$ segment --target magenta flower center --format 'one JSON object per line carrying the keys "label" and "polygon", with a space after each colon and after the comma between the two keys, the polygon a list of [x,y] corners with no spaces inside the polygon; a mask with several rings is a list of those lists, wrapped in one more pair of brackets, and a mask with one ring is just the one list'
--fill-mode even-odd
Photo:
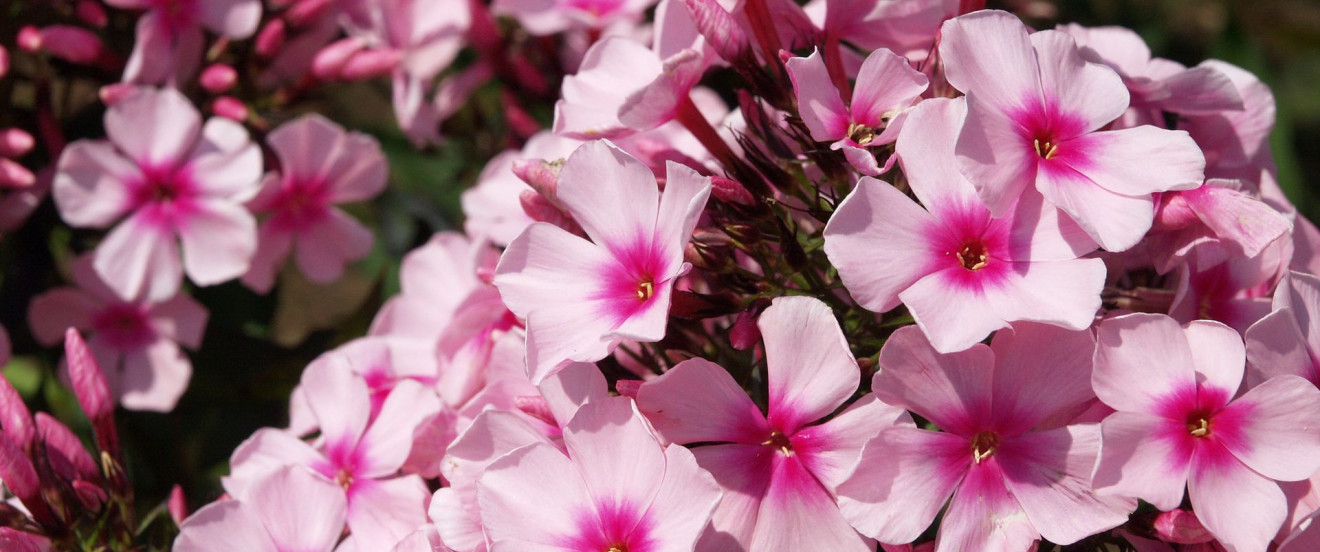
{"label": "magenta flower center", "polygon": [[793,445],[789,437],[778,431],[772,431],[769,437],[761,443],[761,445],[777,449],[786,456],[792,456],[794,453]]}
{"label": "magenta flower center", "polygon": [[988,252],[984,244],[978,241],[974,241],[964,245],[955,255],[960,264],[966,269],[971,270],[979,270],[985,268],[988,264]]}
{"label": "magenta flower center", "polygon": [[155,337],[154,331],[150,328],[146,310],[137,305],[124,303],[110,306],[95,315],[91,324],[98,334],[112,346],[121,350],[129,350],[142,347],[150,343]]}
{"label": "magenta flower center", "polygon": [[271,222],[284,231],[295,232],[304,230],[323,219],[327,212],[328,198],[328,191],[325,185],[317,180],[304,182],[291,180],[285,182],[285,185],[274,199],[272,209],[275,213]]}
{"label": "magenta flower center", "polygon": [[137,182],[131,184],[130,200],[134,208],[142,211],[150,221],[164,228],[170,228],[178,225],[196,207],[197,187],[186,167],[141,167],[143,178]]}
{"label": "magenta flower center", "polygon": [[991,457],[1000,443],[1000,438],[997,433],[990,431],[984,431],[977,434],[972,441],[972,452],[975,463],[979,464],[984,460]]}
{"label": "magenta flower center", "polygon": [[609,15],[618,10],[622,4],[622,0],[567,0],[564,4],[566,8],[575,9],[587,13],[594,17],[601,17]]}

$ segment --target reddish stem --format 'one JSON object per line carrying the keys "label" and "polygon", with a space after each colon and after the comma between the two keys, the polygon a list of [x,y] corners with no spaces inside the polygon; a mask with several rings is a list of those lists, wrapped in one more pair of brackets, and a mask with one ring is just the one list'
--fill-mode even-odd
{"label": "reddish stem", "polygon": [[843,63],[842,51],[839,38],[833,33],[827,33],[825,39],[825,49],[824,54],[827,70],[833,83],[838,90],[845,104],[851,105],[852,88],[848,80]]}
{"label": "reddish stem", "polygon": [[709,152],[727,168],[734,168],[738,160],[737,156],[699,110],[689,95],[679,103],[676,118]]}
{"label": "reddish stem", "polygon": [[782,74],[781,62],[779,58],[779,53],[782,49],[777,30],[765,0],[747,0],[744,10],[751,24],[753,32],[765,58],[772,70],[777,76]]}

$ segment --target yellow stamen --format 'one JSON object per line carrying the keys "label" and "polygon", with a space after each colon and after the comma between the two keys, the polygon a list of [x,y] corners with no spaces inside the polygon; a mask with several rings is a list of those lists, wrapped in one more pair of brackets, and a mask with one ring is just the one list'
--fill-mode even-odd
{"label": "yellow stamen", "polygon": [[1040,139],[1033,140],[1035,150],[1039,156],[1045,159],[1050,159],[1057,153],[1057,144],[1053,144],[1049,140],[1042,143]]}
{"label": "yellow stamen", "polygon": [[637,296],[639,300],[644,301],[652,297],[654,293],[653,283],[648,281],[640,283],[636,291]]}
{"label": "yellow stamen", "polygon": [[1199,418],[1195,424],[1188,424],[1188,429],[1191,434],[1196,437],[1204,437],[1210,434],[1210,429],[1208,425],[1208,421],[1204,418]]}
{"label": "yellow stamen", "polygon": [[874,140],[876,132],[873,128],[857,123],[850,123],[847,130],[847,137],[860,146],[866,146]]}

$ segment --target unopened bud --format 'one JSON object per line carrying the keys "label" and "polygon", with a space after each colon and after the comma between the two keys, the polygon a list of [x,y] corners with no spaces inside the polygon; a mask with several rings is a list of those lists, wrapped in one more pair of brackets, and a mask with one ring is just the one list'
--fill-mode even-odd
{"label": "unopened bud", "polygon": [[85,510],[92,512],[98,511],[108,498],[107,493],[101,488],[91,483],[81,480],[72,482],[72,486],[79,501]]}
{"label": "unopened bud", "polygon": [[332,43],[322,48],[314,57],[312,63],[312,75],[321,80],[333,80],[338,78],[340,72],[349,59],[354,54],[364,49],[366,45],[360,38],[350,37]]}
{"label": "unopened bud", "polygon": [[10,63],[8,50],[2,45],[0,45],[0,79],[6,76],[9,70]]}
{"label": "unopened bud", "polygon": [[519,199],[525,213],[534,220],[540,222],[547,222],[574,233],[580,228],[573,219],[541,195],[531,190],[524,190],[521,194]]}
{"label": "unopened bud", "polygon": [[40,30],[34,26],[29,25],[21,28],[17,34],[16,42],[20,49],[30,53],[34,53],[40,51],[42,44],[42,38]]}
{"label": "unopened bud", "polygon": [[98,91],[98,95],[104,105],[108,107],[112,106],[138,92],[138,87],[134,85],[125,83],[115,83],[104,86]]}
{"label": "unopened bud", "polygon": [[53,56],[75,64],[86,65],[94,63],[102,56],[104,49],[102,42],[93,32],[81,28],[67,25],[53,25],[39,29],[29,26],[20,30],[18,40],[20,47],[29,52],[45,51]]}
{"label": "unopened bud", "polygon": [[15,158],[22,157],[31,151],[35,145],[35,140],[31,134],[21,129],[15,128],[4,128],[0,130],[0,156],[4,157]]}
{"label": "unopened bud", "polygon": [[758,303],[739,314],[729,331],[729,339],[731,346],[738,350],[747,350],[753,347],[762,338],[757,322],[760,312],[765,308]]}
{"label": "unopened bud", "polygon": [[1205,528],[1193,512],[1179,509],[1166,512],[1162,512],[1154,519],[1153,528],[1157,537],[1166,542],[1181,544],[1198,544],[1213,541],[1215,537]]}
{"label": "unopened bud", "polygon": [[260,57],[267,59],[273,58],[283,47],[286,37],[286,23],[281,19],[274,19],[265,25],[258,33],[255,40],[255,53]]}
{"label": "unopened bud", "polygon": [[541,195],[553,203],[557,203],[557,183],[559,171],[562,167],[562,163],[545,161],[538,159],[522,159],[512,162],[512,172]]}
{"label": "unopened bud", "polygon": [[743,205],[753,205],[757,202],[755,198],[740,182],[720,176],[711,176],[711,183],[712,186],[711,193],[722,202]]}
{"label": "unopened bud", "polygon": [[334,3],[334,0],[300,0],[289,8],[284,15],[284,19],[295,28],[304,27],[319,20],[325,16]]}
{"label": "unopened bud", "polygon": [[249,111],[246,105],[241,101],[231,96],[219,96],[211,103],[211,110],[215,115],[240,122],[245,121],[249,115]]}
{"label": "unopened bud", "polygon": [[750,43],[738,22],[734,18],[717,0],[684,0],[694,24],[706,41],[719,56],[729,62],[755,62]]}
{"label": "unopened bud", "polygon": [[6,158],[0,158],[0,187],[5,188],[22,188],[29,187],[35,184],[36,180],[34,174],[26,168],[11,160]]}
{"label": "unopened bud", "polygon": [[638,391],[644,382],[642,380],[620,379],[615,384],[615,391],[621,396],[636,398]]}
{"label": "unopened bud", "polygon": [[189,513],[186,499],[182,487],[176,484],[172,487],[167,504],[167,508],[172,519],[175,521],[176,525],[181,524],[187,518]]}
{"label": "unopened bud", "polygon": [[397,67],[403,56],[399,50],[381,48],[361,50],[349,57],[339,71],[338,78],[348,81],[356,81],[365,80],[388,74]]}
{"label": "unopened bud", "polygon": [[79,0],[75,10],[78,19],[91,26],[97,28],[102,28],[106,26],[108,22],[107,13],[99,0]]}
{"label": "unopened bud", "polygon": [[234,68],[225,64],[213,64],[205,69],[200,76],[199,81],[203,89],[214,94],[219,94],[227,92],[234,87],[237,81],[238,75]]}

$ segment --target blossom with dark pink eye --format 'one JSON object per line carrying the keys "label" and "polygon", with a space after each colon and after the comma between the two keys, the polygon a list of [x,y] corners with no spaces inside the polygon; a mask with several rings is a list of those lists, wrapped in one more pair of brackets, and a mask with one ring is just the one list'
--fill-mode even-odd
{"label": "blossom with dark pink eye", "polygon": [[29,305],[29,321],[34,337],[44,345],[51,346],[60,343],[69,327],[88,333],[90,349],[105,372],[110,388],[124,407],[131,410],[171,411],[188,386],[192,371],[191,363],[179,346],[194,350],[200,345],[208,315],[204,307],[187,295],[177,295],[164,301],[124,300],[108,287],[94,271],[90,254],[74,262],[72,272],[74,286],[53,289],[35,297]]}
{"label": "blossom with dark pink eye", "polygon": [[256,246],[256,223],[242,203],[256,193],[261,170],[261,154],[241,125],[226,119],[212,118],[203,125],[199,112],[175,89],[141,89],[110,107],[104,118],[109,141],[79,141],[69,145],[59,160],[53,186],[54,199],[63,220],[75,227],[105,228],[122,219],[95,250],[94,268],[120,298],[162,301],[176,295],[184,273],[197,285],[213,285],[241,276],[248,268]]}
{"label": "blossom with dark pink eye", "polygon": [[257,480],[242,497],[226,499],[207,505],[182,522],[173,550],[181,552],[232,552],[241,550],[247,552],[329,552],[335,550],[342,533],[347,510],[344,495],[334,482],[301,466],[288,466],[273,471]]}
{"label": "blossom with dark pink eye", "polygon": [[313,282],[325,283],[339,279],[347,263],[366,257],[373,243],[371,232],[351,216],[338,209],[333,205],[368,200],[385,188],[388,169],[378,143],[371,137],[345,129],[319,115],[311,114],[285,124],[273,131],[266,140],[281,161],[279,171],[266,174],[260,193],[247,204],[256,214],[269,213],[258,229],[258,246],[250,270],[242,279],[245,284],[259,292],[269,291],[284,260],[292,253],[299,269]]}
{"label": "blossom with dark pink eye", "polygon": [[1111,68],[1084,60],[1071,36],[1050,30],[1030,34],[1019,18],[1001,11],[981,11],[951,20],[942,27],[940,53],[949,83],[968,95],[967,118],[957,138],[956,165],[973,184],[994,216],[1006,214],[1026,188],[1035,188],[1052,204],[1065,212],[1107,251],[1122,251],[1136,244],[1150,228],[1154,213],[1153,192],[1197,188],[1204,180],[1205,158],[1187,133],[1147,126],[1111,131],[1098,131],[1127,110],[1130,96],[1120,77]]}
{"label": "blossom with dark pink eye", "polygon": [[204,29],[232,39],[246,39],[255,32],[262,15],[261,0],[106,0],[106,3],[118,8],[148,10],[138,21],[136,28],[136,41],[123,76],[123,81],[144,84],[183,84],[197,69],[202,61],[205,42]]}
{"label": "blossom with dark pink eye", "polygon": [[548,223],[532,224],[508,246],[497,267],[494,282],[509,309],[527,322],[527,364],[530,377],[535,384],[567,361],[593,362],[604,358],[622,341],[657,341],[664,337],[672,289],[678,278],[691,267],[683,261],[683,252],[710,193],[710,181],[689,168],[669,161],[665,191],[661,193],[649,168],[605,141],[584,143],[565,163],[558,180],[558,198],[590,238],[591,242]]}
{"label": "blossom with dark pink eye", "polygon": [[1264,552],[1288,516],[1285,497],[1277,482],[1306,480],[1320,467],[1320,390],[1303,378],[1292,374],[1276,376],[1240,393],[1246,353],[1239,333],[1217,322],[1195,321],[1183,326],[1164,315],[1131,314],[1100,322],[1092,384],[1101,401],[1118,411],[1102,421],[1102,444],[1092,480],[1096,493],[1140,498],[1165,511],[1182,503],[1185,489],[1199,521],[1228,548],[1240,552]]}
{"label": "blossom with dark pink eye", "polygon": [[1089,327],[1098,308],[1106,270],[1099,259],[1078,259],[1096,247],[1082,229],[1042,200],[1040,194],[1029,190],[1002,218],[994,218],[973,187],[949,162],[966,105],[962,100],[929,99],[912,109],[895,148],[911,188],[925,209],[885,182],[865,177],[837,209],[824,230],[826,253],[852,297],[872,312],[886,312],[903,303],[939,352],[963,350],[1013,321],[1026,320],[1044,322],[1079,330]]}

